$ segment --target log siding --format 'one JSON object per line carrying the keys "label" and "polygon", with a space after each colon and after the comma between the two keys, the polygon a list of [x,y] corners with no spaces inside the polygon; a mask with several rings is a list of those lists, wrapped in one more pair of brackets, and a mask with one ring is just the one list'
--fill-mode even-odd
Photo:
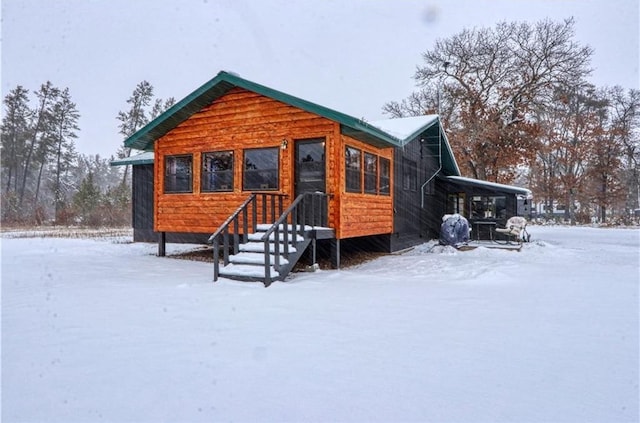
{"label": "log siding", "polygon": [[[393,160],[393,148],[379,149],[341,134],[339,123],[281,102],[241,88],[234,88],[158,139],[155,145],[155,191],[154,230],[158,232],[179,232],[212,233],[251,193],[243,190],[243,159],[245,150],[256,148],[278,148],[279,174],[278,189],[269,192],[285,195],[285,208],[294,198],[295,140],[324,138],[326,151],[326,188],[330,196],[328,217],[338,239],[360,236],[391,233],[393,228],[393,194],[347,193],[345,189],[345,146],[349,145],[371,154]],[[202,153],[232,151],[234,157],[232,190],[224,192],[202,190]],[[165,156],[192,155],[192,193],[164,193]]]}

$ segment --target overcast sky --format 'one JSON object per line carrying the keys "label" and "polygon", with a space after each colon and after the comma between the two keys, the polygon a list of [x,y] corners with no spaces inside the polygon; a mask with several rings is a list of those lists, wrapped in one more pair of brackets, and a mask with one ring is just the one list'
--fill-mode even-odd
{"label": "overcast sky", "polygon": [[559,20],[573,16],[576,20],[576,40],[595,49],[592,82],[599,86],[621,85],[626,88],[639,88],[639,9],[637,0],[386,0],[49,0],[2,0],[2,97],[19,84],[34,92],[47,79],[60,88],[68,87],[81,115],[79,137],[75,143],[79,153],[113,155],[124,139],[118,134],[116,114],[127,107],[126,101],[138,82],[146,79],[154,86],[156,97],[181,99],[223,70],[231,70],[243,77],[358,117],[374,120],[384,118],[380,109],[386,101],[403,99],[414,90],[413,72],[421,60],[421,53],[432,48],[436,39],[449,37],[465,28],[491,26],[500,21],[538,21],[545,18]]}

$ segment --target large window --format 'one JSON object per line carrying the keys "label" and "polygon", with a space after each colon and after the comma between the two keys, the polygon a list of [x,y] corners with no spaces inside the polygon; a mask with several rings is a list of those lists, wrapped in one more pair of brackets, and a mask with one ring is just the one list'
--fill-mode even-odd
{"label": "large window", "polygon": [[345,153],[346,175],[346,192],[362,192],[361,183],[361,150],[351,147],[346,147]]}
{"label": "large window", "polygon": [[506,218],[506,196],[472,196],[472,204],[471,217],[475,219],[502,219]]}
{"label": "large window", "polygon": [[377,159],[378,159],[376,155],[364,152],[364,191],[368,193],[377,193],[377,180],[378,176]]}
{"label": "large window", "polygon": [[390,193],[390,162],[387,158],[380,157],[379,166],[380,164],[379,181],[379,190],[380,194],[389,195]]}
{"label": "large window", "polygon": [[454,193],[448,195],[447,206],[447,213],[451,214],[456,213],[464,216],[465,212],[464,208],[465,200],[465,193]]}
{"label": "large window", "polygon": [[165,193],[179,193],[192,192],[192,155],[182,155],[178,156],[165,156],[165,167],[164,190]]}
{"label": "large window", "polygon": [[243,190],[277,190],[279,186],[278,176],[279,174],[279,149],[276,147],[272,148],[254,149],[244,150],[244,157]]}
{"label": "large window", "polygon": [[203,153],[202,158],[202,184],[201,191],[208,192],[232,191],[234,186],[233,169],[233,160],[234,156],[232,151],[224,151],[222,152],[215,152]]}

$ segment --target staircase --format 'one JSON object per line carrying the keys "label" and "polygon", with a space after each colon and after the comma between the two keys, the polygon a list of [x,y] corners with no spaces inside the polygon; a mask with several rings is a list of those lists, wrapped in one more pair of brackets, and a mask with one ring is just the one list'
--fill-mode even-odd
{"label": "staircase", "polygon": [[[260,193],[251,195],[223,224],[210,238],[209,242],[213,244],[214,267],[214,282],[221,276],[236,280],[263,282],[266,287],[276,280],[284,280],[320,231],[333,233],[326,225],[327,219],[325,206],[328,198],[325,193],[305,193],[297,197],[287,209],[282,212],[284,195]],[[222,260],[220,260],[220,248],[222,248]]]}

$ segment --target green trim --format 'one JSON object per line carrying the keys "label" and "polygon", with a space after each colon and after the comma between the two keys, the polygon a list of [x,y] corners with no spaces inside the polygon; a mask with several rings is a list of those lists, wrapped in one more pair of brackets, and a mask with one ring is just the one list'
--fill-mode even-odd
{"label": "green trim", "polygon": [[[428,134],[429,137],[441,137],[442,147],[441,155],[442,165],[442,171],[445,176],[459,176],[461,175],[459,167],[456,161],[449,142],[445,132],[441,125],[439,117],[435,123],[428,126],[426,130],[411,135],[411,137],[417,137],[423,134]],[[432,155],[438,155],[437,146],[430,142]]]}
{"label": "green trim", "polygon": [[120,166],[137,165],[154,164],[154,156],[153,152],[145,152],[137,155],[115,160],[110,162],[110,166]]}
{"label": "green trim", "polygon": [[443,171],[446,175],[460,175],[460,171],[439,118],[418,129],[405,139],[400,139],[365,121],[317,104],[242,78],[232,73],[221,71],[212,79],[204,84],[135,133],[124,142],[126,147],[142,150],[152,150],[155,141],[235,87],[242,88],[262,95],[339,123],[341,134],[380,148],[393,147],[400,148],[415,140],[423,134],[433,132],[433,128],[439,128],[443,137],[444,148],[442,149]]}

